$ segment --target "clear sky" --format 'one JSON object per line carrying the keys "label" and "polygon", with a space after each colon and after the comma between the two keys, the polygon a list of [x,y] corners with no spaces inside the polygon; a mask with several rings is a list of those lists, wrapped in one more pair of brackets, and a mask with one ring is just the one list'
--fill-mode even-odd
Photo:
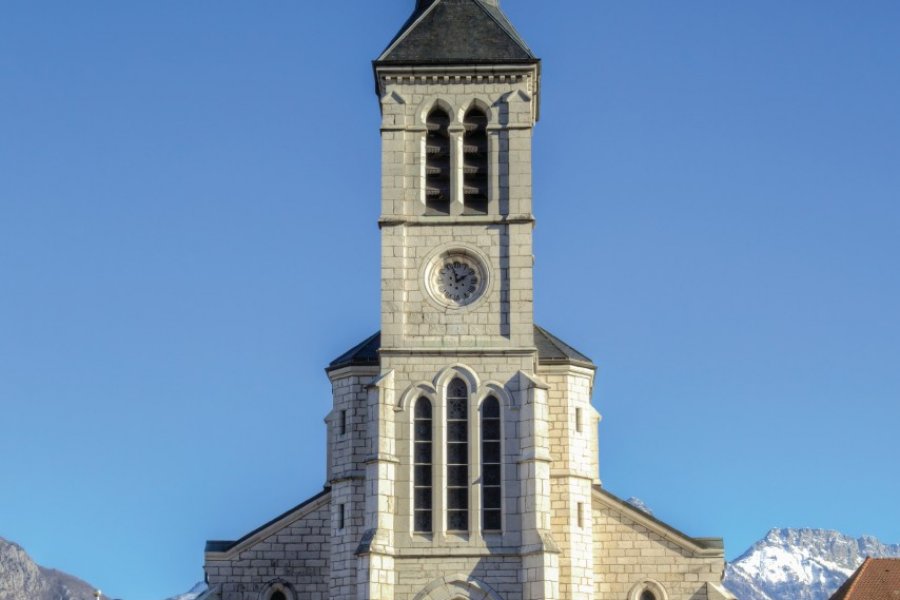
{"label": "clear sky", "polygon": [[[41,563],[71,572],[126,600],[159,600],[199,581],[205,539],[235,539],[320,490],[324,482],[324,423],[331,392],[322,369],[332,358],[378,329],[379,116],[370,63],[407,17],[414,0],[285,1],[183,0],[4,0],[0,13],[0,535],[23,545]],[[723,535],[732,558],[774,526],[813,526],[900,542],[898,439],[900,391],[900,3],[893,0],[594,1],[503,0],[507,14],[543,61],[542,118],[535,135],[536,320],[600,364],[593,402],[601,412],[601,476],[610,492],[643,498],[662,518],[692,535]]]}

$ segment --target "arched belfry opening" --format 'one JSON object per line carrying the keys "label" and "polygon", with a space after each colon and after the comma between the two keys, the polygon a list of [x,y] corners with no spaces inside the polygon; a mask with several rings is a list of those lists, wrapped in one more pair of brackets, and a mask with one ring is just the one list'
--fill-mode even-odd
{"label": "arched belfry opening", "polygon": [[443,108],[435,107],[428,115],[426,122],[427,134],[426,138],[425,179],[425,202],[427,215],[449,215],[451,199],[451,164],[450,155],[451,143],[448,129],[450,121],[449,115]]}
{"label": "arched belfry opening", "polygon": [[488,214],[489,188],[489,172],[487,124],[488,118],[485,112],[477,107],[473,107],[466,114],[464,119],[463,170],[463,190],[464,214],[471,215]]}

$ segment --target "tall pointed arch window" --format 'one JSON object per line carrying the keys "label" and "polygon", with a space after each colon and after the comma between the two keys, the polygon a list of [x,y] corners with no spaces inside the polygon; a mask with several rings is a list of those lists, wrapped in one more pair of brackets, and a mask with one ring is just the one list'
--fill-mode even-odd
{"label": "tall pointed arch window", "polygon": [[468,531],[469,523],[469,507],[468,406],[468,387],[462,379],[456,378],[449,383],[447,390],[447,487],[447,531]]}
{"label": "tall pointed arch window", "polygon": [[450,121],[448,113],[439,107],[435,107],[428,115],[426,120],[425,167],[425,193],[426,215],[446,215],[450,214],[451,192],[451,171],[450,150],[451,146],[448,128]]}
{"label": "tall pointed arch window", "polygon": [[481,410],[482,476],[482,526],[485,531],[499,531],[502,527],[502,476],[501,421],[500,405],[496,397],[490,396],[483,401]]}
{"label": "tall pointed arch window", "polygon": [[432,507],[433,485],[432,403],[426,398],[421,397],[416,402],[414,412],[414,530],[419,533],[430,533],[433,529],[433,517]]}
{"label": "tall pointed arch window", "polygon": [[473,107],[466,114],[464,118],[463,171],[463,190],[464,214],[469,215],[488,214],[488,156],[487,115],[481,108]]}

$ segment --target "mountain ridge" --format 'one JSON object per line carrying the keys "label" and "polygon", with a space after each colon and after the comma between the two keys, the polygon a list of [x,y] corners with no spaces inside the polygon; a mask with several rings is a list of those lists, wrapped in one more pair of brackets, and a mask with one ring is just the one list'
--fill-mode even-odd
{"label": "mountain ridge", "polygon": [[[870,535],[853,537],[834,530],[810,528],[774,528],[734,560],[726,563],[724,585],[741,600],[828,600],[837,589],[859,566],[868,555],[874,558],[900,557],[900,544],[887,544]],[[58,570],[38,565],[20,545],[0,537],[0,600],[93,600],[94,587],[78,578]],[[199,582],[186,592],[171,597],[166,600],[194,600],[206,590],[206,584]],[[636,497],[628,501],[648,513],[650,509]]]}
{"label": "mountain ridge", "polygon": [[[40,566],[34,561],[20,545],[0,537],[0,600],[93,600],[95,588],[82,580],[59,570]],[[102,600],[109,600],[106,596],[102,596]]]}
{"label": "mountain ridge", "polygon": [[885,544],[873,536],[853,537],[834,530],[809,528],[774,528],[736,559],[726,564],[724,585],[741,600],[828,600],[837,589],[862,563],[867,556],[878,558],[900,557],[900,544]]}

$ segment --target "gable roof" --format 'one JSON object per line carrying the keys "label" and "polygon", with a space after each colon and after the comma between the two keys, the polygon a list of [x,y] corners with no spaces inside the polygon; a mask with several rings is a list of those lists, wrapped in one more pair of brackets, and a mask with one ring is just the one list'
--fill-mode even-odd
{"label": "gable roof", "polygon": [[414,13],[376,61],[376,65],[480,64],[493,63],[538,63],[537,59],[494,0],[420,0]]}
{"label": "gable roof", "polygon": [[837,591],[831,596],[831,600],[895,600],[900,597],[900,558],[866,558],[863,563]]}
{"label": "gable roof", "polygon": [[248,533],[236,541],[214,540],[207,540],[205,547],[205,553],[223,553],[228,552],[280,522],[295,517],[295,515],[303,514],[303,510],[309,507],[314,503],[330,494],[330,487],[325,487],[322,491]]}
{"label": "gable roof", "polygon": [[608,506],[612,507],[625,514],[631,519],[643,525],[652,531],[687,550],[699,555],[718,556],[724,556],[724,543],[722,538],[712,537],[692,537],[650,514],[637,508],[599,485],[593,485],[594,498],[602,501]]}
{"label": "gable roof", "polygon": [[[595,368],[594,363],[587,357],[541,327],[534,325],[534,343],[538,353],[538,362],[542,365],[573,365],[588,368]],[[377,332],[355,346],[332,361],[325,370],[331,372],[345,367],[358,366],[380,366],[379,352],[381,344],[380,332]]]}

